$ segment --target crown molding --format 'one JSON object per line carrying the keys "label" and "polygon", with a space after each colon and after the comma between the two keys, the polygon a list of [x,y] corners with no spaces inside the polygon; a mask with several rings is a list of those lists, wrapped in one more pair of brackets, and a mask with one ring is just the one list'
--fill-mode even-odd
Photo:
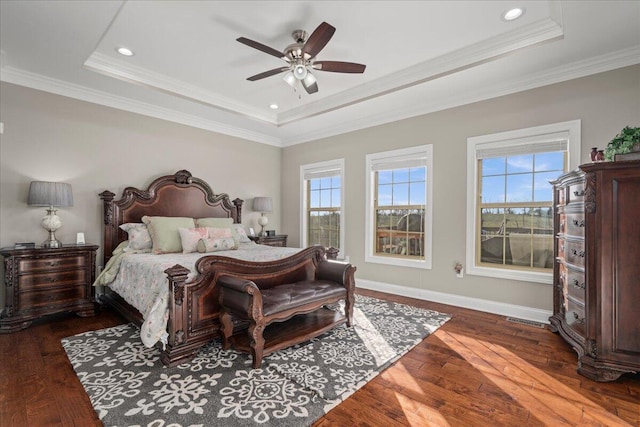
{"label": "crown molding", "polygon": [[483,87],[474,92],[432,103],[371,115],[334,126],[299,134],[293,137],[284,139],[206,119],[165,108],[96,90],[7,66],[0,68],[0,81],[19,85],[122,110],[157,118],[277,147],[285,147],[409,118],[488,99],[612,70],[640,63],[640,46],[633,47],[526,76],[508,81],[489,87]]}
{"label": "crown molding", "polygon": [[88,102],[148,116],[181,124],[269,145],[280,147],[281,143],[280,139],[266,134],[249,131],[245,129],[187,114],[174,110],[92,89],[86,87],[7,66],[0,68],[0,81],[6,82]]}
{"label": "crown molding", "polygon": [[638,64],[640,63],[640,45],[629,48],[532,74],[500,83],[496,85],[480,88],[474,92],[467,92],[459,96],[453,96],[446,99],[439,99],[438,102],[408,107],[371,115],[332,127],[327,127],[304,134],[300,134],[293,138],[283,139],[282,146],[286,147],[380,125],[427,114],[447,109],[540,87]]}
{"label": "crown molding", "polygon": [[144,68],[135,66],[95,51],[84,63],[84,68],[113,78],[146,86],[226,111],[237,113],[271,124],[276,124],[276,114],[245,104],[193,85]]}
{"label": "crown molding", "polygon": [[563,28],[555,19],[547,18],[517,29],[470,45],[421,63],[342,92],[278,114],[278,125],[280,126],[361,102],[423,83],[491,61],[514,51],[540,43],[563,37]]}

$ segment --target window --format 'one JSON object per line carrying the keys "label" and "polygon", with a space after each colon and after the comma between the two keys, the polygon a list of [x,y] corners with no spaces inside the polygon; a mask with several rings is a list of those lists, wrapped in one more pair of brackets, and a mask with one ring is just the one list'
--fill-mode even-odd
{"label": "window", "polygon": [[339,256],[343,256],[344,229],[343,200],[343,183],[344,159],[330,161],[311,164],[301,166],[302,217],[301,221],[302,227],[301,234],[303,247],[320,244],[326,247],[332,246],[341,250]]}
{"label": "window", "polygon": [[550,182],[568,170],[570,159],[579,159],[579,139],[580,121],[574,121],[468,139],[468,196],[467,229],[472,231],[467,234],[467,273],[474,274],[550,283],[554,260],[553,212],[553,194]]}
{"label": "window", "polygon": [[432,145],[421,146],[367,155],[367,210],[365,258],[367,262],[379,263],[419,268],[431,268],[431,247],[432,235],[431,231],[432,207],[431,197],[432,177]]}

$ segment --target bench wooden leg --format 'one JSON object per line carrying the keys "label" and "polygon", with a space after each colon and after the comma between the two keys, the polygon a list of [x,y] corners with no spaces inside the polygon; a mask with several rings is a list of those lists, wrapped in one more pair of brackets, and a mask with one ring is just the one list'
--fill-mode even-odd
{"label": "bench wooden leg", "polygon": [[250,339],[250,343],[252,359],[252,366],[255,370],[260,367],[262,361],[265,341],[263,335],[265,324],[256,324],[255,322],[251,322],[248,331]]}
{"label": "bench wooden leg", "polygon": [[230,348],[230,338],[233,334],[233,324],[231,315],[221,306],[219,313],[220,328],[222,340],[222,347],[226,350]]}
{"label": "bench wooden leg", "polygon": [[345,300],[345,313],[347,320],[347,327],[351,327],[353,323],[353,312],[355,300],[355,297],[352,292],[352,294],[348,294]]}

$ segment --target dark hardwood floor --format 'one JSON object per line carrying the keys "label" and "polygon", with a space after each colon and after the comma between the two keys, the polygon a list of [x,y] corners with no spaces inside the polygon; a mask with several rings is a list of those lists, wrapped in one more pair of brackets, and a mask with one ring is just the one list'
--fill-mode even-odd
{"label": "dark hardwood floor", "polygon": [[[315,427],[342,426],[515,426],[640,426],[640,375],[626,375],[614,383],[597,383],[576,374],[576,354],[559,336],[547,330],[507,322],[504,317],[461,308],[367,291],[358,292],[452,314],[451,320],[344,402],[315,423]],[[95,318],[81,318],[71,315],[59,316],[36,323],[27,329],[13,334],[0,335],[0,426],[84,426],[101,425],[61,346],[60,339],[82,332],[122,324],[124,320],[104,308]]]}

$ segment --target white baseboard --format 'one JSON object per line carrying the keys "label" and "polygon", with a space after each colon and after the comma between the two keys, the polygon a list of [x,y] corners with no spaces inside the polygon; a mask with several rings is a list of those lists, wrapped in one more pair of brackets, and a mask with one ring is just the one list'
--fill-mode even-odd
{"label": "white baseboard", "polygon": [[361,279],[356,279],[356,287],[372,290],[419,299],[445,304],[501,315],[514,317],[538,322],[548,324],[548,319],[553,313],[550,311],[529,307],[487,300],[440,292],[418,289],[397,285]]}

